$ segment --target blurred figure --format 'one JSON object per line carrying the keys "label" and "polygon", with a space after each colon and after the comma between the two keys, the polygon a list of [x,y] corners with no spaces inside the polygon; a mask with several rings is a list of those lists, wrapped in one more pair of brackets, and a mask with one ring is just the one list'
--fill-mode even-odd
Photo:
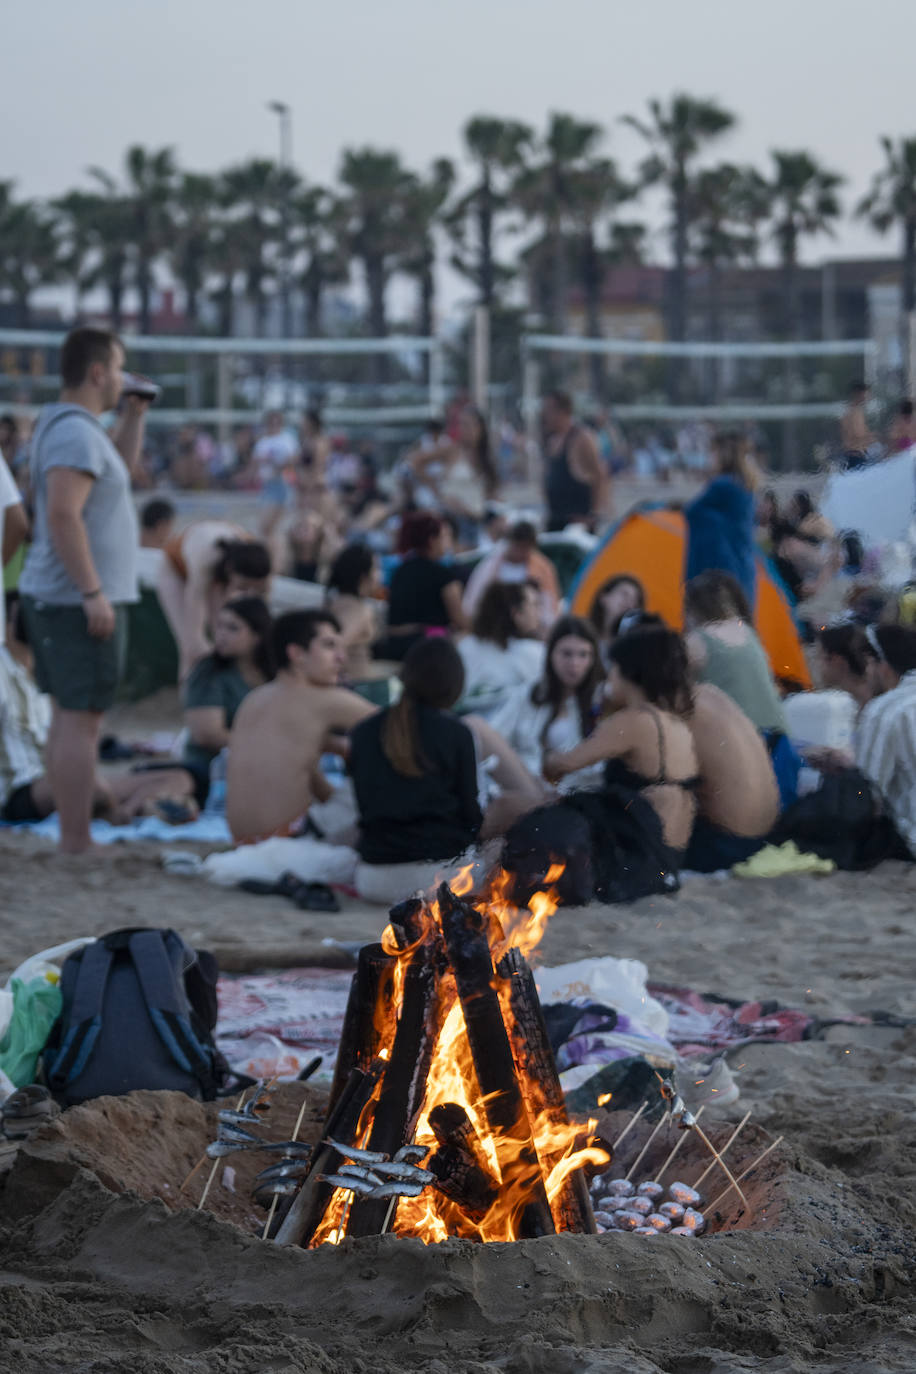
{"label": "blurred figure", "polygon": [[413,644],[427,636],[430,631],[447,632],[463,632],[469,628],[468,618],[462,606],[462,585],[454,567],[443,561],[451,546],[451,532],[447,523],[440,517],[427,512],[412,512],[403,516],[398,541],[398,550],[403,560],[393,573],[389,589],[388,632],[384,641],[375,648],[378,657],[401,661]]}
{"label": "blurred figure", "polygon": [[177,511],[172,503],[164,499],[154,498],[145,503],[140,515],[140,547],[145,548],[153,548],[164,549],[171,538]]}
{"label": "blurred figure", "polygon": [[559,609],[560,592],[558,578],[553,564],[539,549],[535,527],[530,521],[518,521],[508,531],[506,537],[471,573],[464,595],[464,609],[467,616],[474,617],[486,588],[493,582],[516,583],[531,581],[537,584],[541,592],[541,623],[545,630],[554,620]]}
{"label": "blurred figure", "polygon": [[903,399],[899,404],[895,415],[888,432],[888,449],[890,453],[894,454],[905,450],[916,444],[916,420],[913,402],[908,399]]}
{"label": "blurred figure", "polygon": [[287,427],[282,412],[272,411],[265,416],[264,432],[254,445],[253,458],[259,472],[261,487],[261,499],[265,508],[261,524],[261,533],[266,538],[270,537],[291,500],[291,492],[287,474],[299,451],[297,441]]}
{"label": "blurred figure", "polygon": [[588,430],[574,422],[572,399],[565,392],[556,390],[545,395],[542,407],[542,422],[545,435],[545,492],[548,530],[559,531],[574,523],[581,523],[591,528],[612,514],[611,485],[607,470],[601,460],[595,440]]}
{"label": "blurred figure", "polygon": [[854,469],[865,465],[873,454],[876,438],[870,428],[867,420],[866,409],[870,394],[869,388],[865,382],[857,380],[849,384],[847,404],[840,420],[841,451],[848,468]]}
{"label": "blurred figure", "polygon": [[728,572],[738,581],[751,608],[756,604],[755,492],[759,482],[759,474],[744,436],[735,430],[718,433],[713,442],[713,477],[700,495],[686,507],[687,542],[685,582],[708,570]]}

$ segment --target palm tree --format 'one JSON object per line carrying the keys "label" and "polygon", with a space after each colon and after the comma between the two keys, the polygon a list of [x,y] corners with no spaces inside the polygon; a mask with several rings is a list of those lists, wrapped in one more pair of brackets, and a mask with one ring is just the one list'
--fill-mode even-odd
{"label": "palm tree", "polygon": [[463,137],[467,154],[476,166],[476,180],[470,189],[452,206],[447,219],[447,227],[455,245],[451,265],[474,285],[479,303],[489,309],[493,307],[497,286],[513,274],[496,261],[494,241],[499,217],[511,207],[509,193],[511,181],[523,165],[526,153],[534,139],[533,130],[525,123],[481,114],[473,118],[464,126]]}
{"label": "palm tree", "polygon": [[[705,267],[707,276],[708,332],[710,340],[720,340],[722,333],[721,277],[723,268],[742,262],[755,261],[759,245],[759,229],[769,210],[768,183],[755,169],[724,163],[697,173],[690,189],[690,239],[695,259]],[[714,400],[718,398],[719,376],[718,360],[709,359],[709,390]]]}
{"label": "palm tree", "polygon": [[906,361],[906,376],[912,363],[909,357],[909,319],[916,306],[916,137],[900,138],[896,142],[883,135],[881,144],[885,157],[885,166],[875,173],[869,192],[860,202],[856,211],[857,215],[867,219],[879,233],[885,233],[896,223],[900,225],[902,240],[901,258],[903,278],[901,331],[902,355]]}
{"label": "palm tree", "polygon": [[576,211],[577,198],[582,198],[593,216],[600,211],[602,196],[602,170],[610,170],[610,163],[593,161],[596,148],[605,135],[600,125],[578,120],[567,113],[551,113],[547,130],[539,149],[541,159],[523,169],[514,182],[513,195],[525,215],[537,217],[543,223],[543,240],[550,259],[548,314],[554,332],[565,333],[568,275],[566,230]]}
{"label": "palm tree", "polygon": [[435,232],[441,221],[442,213],[455,181],[455,167],[449,159],[441,158],[435,161],[427,179],[418,178],[405,195],[404,249],[397,264],[401,272],[416,279],[419,292],[418,329],[421,336],[430,337],[435,329],[435,280],[436,246]]}
{"label": "palm tree", "polygon": [[832,234],[835,220],[840,216],[841,208],[837,193],[846,178],[821,166],[813,156],[805,150],[791,151],[772,150],[774,173],[768,184],[769,214],[782,265],[784,332],[786,339],[794,340],[798,334],[797,273],[800,240],[824,233]]}
{"label": "palm tree", "polygon": [[108,311],[112,328],[120,330],[123,319],[123,298],[128,282],[130,238],[129,211],[113,177],[97,169],[93,174],[97,189],[91,191],[73,190],[51,203],[59,218],[59,227],[63,245],[62,265],[66,273],[74,282],[76,290],[76,309],[78,315],[82,295],[97,286],[104,286],[108,299]]}
{"label": "palm tree", "polygon": [[[606,269],[615,263],[639,258],[644,227],[633,223],[625,225],[615,219],[618,208],[637,195],[637,187],[622,178],[615,162],[607,157],[593,161],[573,172],[569,179],[568,198],[577,273],[584,297],[587,336],[595,339],[602,337],[601,304]],[[600,354],[591,354],[589,360],[591,390],[594,397],[602,399],[605,389],[604,360]],[[599,235],[606,220],[611,244],[606,248],[601,247]]]}
{"label": "palm tree", "polygon": [[243,260],[240,269],[244,274],[245,294],[254,307],[256,333],[263,337],[266,321],[266,285],[277,272],[277,248],[281,258],[287,249],[284,239],[284,209],[295,193],[298,182],[297,174],[268,159],[252,159],[227,169],[220,176],[219,198],[228,222],[235,222],[236,228],[226,236],[234,252],[240,252]]}
{"label": "palm tree", "polygon": [[174,210],[176,232],[172,242],[169,259],[173,273],[184,288],[186,301],[185,312],[192,328],[196,330],[199,325],[199,307],[211,262],[216,224],[217,182],[213,176],[187,172],[182,174],[175,193]]}
{"label": "palm tree", "polygon": [[[344,150],[339,176],[344,189],[339,208],[351,252],[362,263],[369,301],[368,322],[371,337],[381,338],[387,335],[386,289],[404,241],[406,200],[416,187],[416,178],[404,168],[396,152],[366,148]],[[377,357],[374,369],[376,379],[380,380],[386,369]]]}
{"label": "palm tree", "polygon": [[[696,98],[684,93],[676,93],[665,107],[658,99],[649,100],[649,121],[632,116],[624,116],[624,122],[637,131],[649,146],[649,152],[639,168],[642,185],[664,185],[669,195],[671,218],[670,228],[673,264],[669,279],[669,323],[672,340],[685,341],[687,318],[687,270],[689,243],[691,181],[698,157],[716,140],[732,129],[736,121],[735,116],[712,99]],[[669,373],[675,399],[680,391],[681,369],[674,366]]]}
{"label": "palm tree", "polygon": [[310,337],[320,337],[323,331],[323,301],[326,287],[347,282],[349,274],[349,264],[336,202],[331,191],[318,185],[303,188],[291,203],[291,220],[293,228],[293,240],[296,250],[305,254],[305,264],[300,276],[300,281],[305,294],[307,331]]}
{"label": "palm tree", "polygon": [[[151,297],[155,281],[155,266],[169,243],[171,233],[170,210],[176,175],[174,152],[168,146],[151,152],[140,145],[131,145],[125,153],[123,190],[109,173],[97,167],[90,168],[90,172],[107,204],[103,213],[109,221],[109,231],[117,246],[112,243],[116,258],[122,250],[131,260],[133,282],[139,295],[139,325],[141,334],[149,335],[152,325]],[[122,282],[116,288],[117,300],[115,327],[120,323]]]}
{"label": "palm tree", "polygon": [[58,240],[53,221],[37,202],[29,200],[17,201],[13,195],[13,181],[0,182],[0,293],[10,293],[14,302],[17,328],[29,328],[31,320],[31,295],[36,288],[54,282],[59,276]]}

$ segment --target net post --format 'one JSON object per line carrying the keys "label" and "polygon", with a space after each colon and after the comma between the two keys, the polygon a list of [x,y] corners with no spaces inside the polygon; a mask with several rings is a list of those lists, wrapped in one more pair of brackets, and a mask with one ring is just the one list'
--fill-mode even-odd
{"label": "net post", "polygon": [[533,349],[529,343],[527,336],[523,336],[521,343],[522,365],[522,414],[525,436],[525,473],[527,482],[534,482],[538,477],[536,457],[538,442],[538,405],[540,389],[540,366]]}

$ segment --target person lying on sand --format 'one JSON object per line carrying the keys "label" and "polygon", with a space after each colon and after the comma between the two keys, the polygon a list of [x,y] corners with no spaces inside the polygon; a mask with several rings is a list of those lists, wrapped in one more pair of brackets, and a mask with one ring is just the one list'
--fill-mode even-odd
{"label": "person lying on sand", "polygon": [[766,744],[757,729],[731,698],[713,684],[701,683],[694,688],[694,708],[689,720],[699,763],[700,782],[697,793],[698,812],[682,868],[706,873],[729,867],[759,850],[776,821],[780,803],[779,791]]}
{"label": "person lying on sand", "polygon": [[357,694],[337,685],[346,656],[338,620],[329,612],[322,610],[293,611],[279,617],[274,625],[273,646],[278,669],[276,679],[252,691],[240,706],[230,735],[227,777],[227,820],[235,841],[248,844],[277,835],[285,835],[315,800],[325,800],[331,791],[319,771],[320,756],[331,749],[341,752],[344,746],[330,737],[346,733],[377,709]]}
{"label": "person lying on sand", "polygon": [[[45,757],[51,721],[50,699],[39,691],[33,679],[33,653],[26,639],[17,592],[6,593],[6,646],[0,645],[0,820],[8,824],[40,822],[57,809],[46,770]],[[180,766],[148,770],[142,767],[107,779],[96,772],[92,782],[92,814],[115,825],[126,825],[141,815],[157,814],[171,823],[193,820],[197,814],[191,776]]]}

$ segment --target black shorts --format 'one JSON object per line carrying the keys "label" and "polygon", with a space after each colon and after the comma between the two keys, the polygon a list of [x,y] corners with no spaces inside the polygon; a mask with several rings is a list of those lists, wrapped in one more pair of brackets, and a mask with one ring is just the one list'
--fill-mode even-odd
{"label": "black shorts", "polygon": [[43,813],[39,811],[35,804],[31,784],[26,784],[16,789],[10,794],[0,815],[0,820],[8,824],[17,824],[40,821],[45,818]]}
{"label": "black shorts", "polygon": [[61,709],[103,713],[114,704],[116,690],[124,667],[127,643],[127,611],[125,606],[115,606],[116,628],[108,639],[99,639],[89,634],[83,606],[53,605],[22,595],[21,605],[28,638],[35,657],[35,673],[39,688],[49,694]]}

